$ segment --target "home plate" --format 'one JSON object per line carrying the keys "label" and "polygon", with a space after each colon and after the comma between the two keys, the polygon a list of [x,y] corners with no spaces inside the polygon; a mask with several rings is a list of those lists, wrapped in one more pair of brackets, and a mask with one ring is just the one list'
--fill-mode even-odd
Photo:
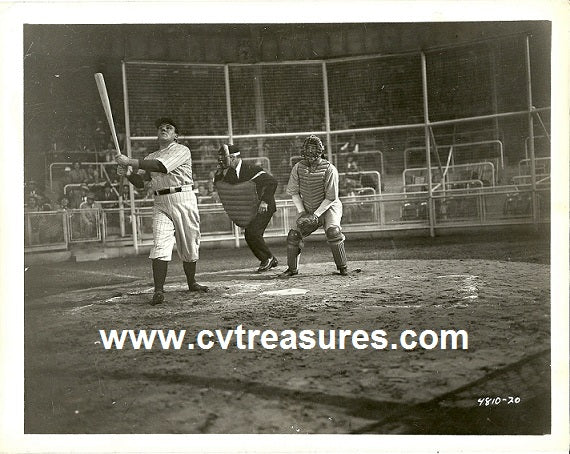
{"label": "home plate", "polygon": [[293,288],[289,288],[285,289],[269,291],[266,291],[259,294],[262,295],[278,295],[276,296],[284,295],[282,296],[289,295],[301,295],[306,293],[310,290],[303,289]]}

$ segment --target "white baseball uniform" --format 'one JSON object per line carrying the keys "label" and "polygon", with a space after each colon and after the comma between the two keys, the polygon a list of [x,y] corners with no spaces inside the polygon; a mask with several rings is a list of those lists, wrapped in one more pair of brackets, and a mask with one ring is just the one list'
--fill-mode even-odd
{"label": "white baseball uniform", "polygon": [[[150,258],[170,261],[172,257],[172,249],[176,242],[179,257],[186,262],[196,262],[199,258],[200,231],[199,226],[200,220],[196,196],[192,189],[193,182],[191,154],[189,148],[183,145],[174,142],[164,148],[150,154],[144,159],[155,159],[161,161],[168,173],[151,172],[151,186],[154,191],[170,190],[169,194],[159,195],[155,194],[153,213],[153,246],[150,253]],[[180,192],[175,192],[178,187]]]}

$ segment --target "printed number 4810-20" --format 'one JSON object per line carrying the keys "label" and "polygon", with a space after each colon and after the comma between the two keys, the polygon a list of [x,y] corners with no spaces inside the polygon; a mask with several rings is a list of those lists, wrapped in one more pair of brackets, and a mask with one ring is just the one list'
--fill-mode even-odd
{"label": "printed number 4810-20", "polygon": [[483,397],[478,399],[479,406],[483,406],[498,405],[502,403],[509,404],[517,404],[521,402],[520,397],[516,397],[510,396],[506,397],[502,397],[496,396],[498,397]]}

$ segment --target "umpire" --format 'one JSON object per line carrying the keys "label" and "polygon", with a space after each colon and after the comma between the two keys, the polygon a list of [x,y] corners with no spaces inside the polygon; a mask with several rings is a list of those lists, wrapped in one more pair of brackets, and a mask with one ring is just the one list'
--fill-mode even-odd
{"label": "umpire", "polygon": [[[277,181],[274,177],[259,166],[246,163],[241,158],[241,152],[237,146],[224,144],[218,151],[218,166],[214,179],[219,195],[226,210],[234,222],[245,227],[245,241],[252,252],[260,261],[257,272],[264,272],[278,265],[278,261],[273,255],[265,242],[263,235],[273,215],[276,211],[276,205],[274,196],[277,185]],[[229,198],[225,196],[221,182],[232,185],[230,189],[234,196],[243,192],[244,198]],[[246,211],[251,211],[251,218],[247,217],[242,224],[236,218],[243,217]],[[248,181],[252,188],[252,197],[247,196]],[[236,216],[232,216],[235,211],[239,211]],[[243,208],[240,203],[244,204]]]}
{"label": "umpire", "polygon": [[[192,163],[190,150],[185,146],[177,143],[178,135],[178,127],[171,118],[160,118],[156,121],[159,149],[143,159],[133,159],[121,154],[115,159],[119,165],[118,174],[127,176],[130,182],[138,188],[144,187],[144,178],[149,179],[155,196],[153,211],[153,246],[150,254],[154,283],[154,293],[151,305],[161,304],[164,300],[164,285],[167,273],[168,262],[171,261],[173,247],[176,242],[178,253],[183,262],[183,267],[187,280],[189,291],[207,292],[208,288],[197,283],[195,279],[196,266],[199,255],[200,232],[199,227],[200,221],[196,197],[193,191]],[[128,166],[132,166],[133,172],[127,172]]]}

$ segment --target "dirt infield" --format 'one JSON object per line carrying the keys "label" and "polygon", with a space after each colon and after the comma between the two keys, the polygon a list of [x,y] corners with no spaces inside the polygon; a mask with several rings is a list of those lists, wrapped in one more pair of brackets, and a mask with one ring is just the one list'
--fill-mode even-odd
{"label": "dirt infield", "polygon": [[[28,279],[25,318],[25,433],[282,433],[487,434],[537,434],[549,432],[550,267],[544,263],[477,258],[420,259],[410,258],[373,259],[370,254],[385,252],[390,242],[369,240],[365,244],[349,243],[352,254],[351,273],[346,277],[336,276],[325,246],[319,243],[309,246],[300,275],[288,280],[276,279],[277,271],[261,275],[252,273],[247,251],[217,251],[203,255],[236,255],[224,265],[203,259],[199,279],[213,288],[207,295],[188,294],[176,262],[172,264],[167,285],[167,303],[152,308],[148,303],[152,290],[148,281],[148,260],[126,260],[121,270],[108,269],[109,263],[75,264],[77,276],[103,276],[105,267],[116,283],[61,292],[39,290],[34,277]],[[228,348],[163,350],[157,341],[153,349],[103,349],[99,330],[186,329],[186,343],[201,330],[235,330],[239,324],[245,329],[300,330],[385,330],[388,348],[356,350],[348,338],[346,349],[262,349],[258,337],[253,349]],[[443,329],[465,330],[468,334],[468,349],[392,349],[405,329],[439,331]],[[460,254],[462,248],[485,250],[492,256],[498,252],[491,244],[473,238],[456,243],[447,238],[440,246],[410,240],[408,254],[416,247],[428,256]],[[532,238],[502,243],[502,252],[515,257],[524,251],[539,262],[548,258],[547,241]],[[520,398],[520,402],[479,405],[478,398]],[[51,266],[53,276],[68,265]]]}

